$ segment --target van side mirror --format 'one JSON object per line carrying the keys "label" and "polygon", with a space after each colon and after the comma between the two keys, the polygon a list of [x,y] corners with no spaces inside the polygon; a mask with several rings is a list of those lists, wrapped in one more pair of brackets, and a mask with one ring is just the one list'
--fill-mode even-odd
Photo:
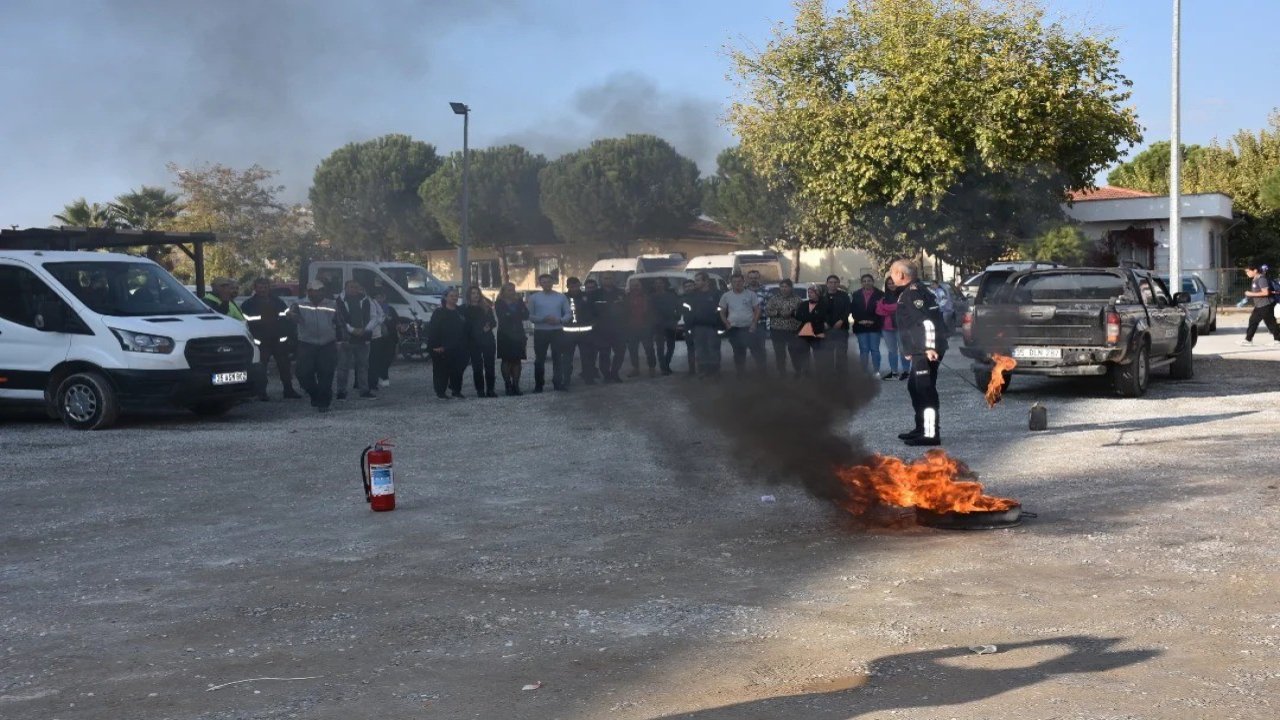
{"label": "van side mirror", "polygon": [[62,333],[67,331],[68,321],[67,307],[59,301],[43,301],[39,303],[37,314],[34,319],[34,326],[41,331]]}
{"label": "van side mirror", "polygon": [[1191,302],[1191,297],[1189,293],[1185,292],[1179,292],[1174,294],[1173,299],[1175,304],[1181,305],[1182,304],[1187,304]]}

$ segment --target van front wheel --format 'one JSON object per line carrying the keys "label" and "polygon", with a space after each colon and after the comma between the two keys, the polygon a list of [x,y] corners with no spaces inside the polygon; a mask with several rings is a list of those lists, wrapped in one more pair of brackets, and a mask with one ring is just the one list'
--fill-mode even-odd
{"label": "van front wheel", "polygon": [[119,411],[118,403],[114,390],[108,381],[99,373],[90,371],[72,374],[60,383],[55,394],[56,409],[60,418],[70,428],[80,430],[96,430],[108,428],[115,424]]}

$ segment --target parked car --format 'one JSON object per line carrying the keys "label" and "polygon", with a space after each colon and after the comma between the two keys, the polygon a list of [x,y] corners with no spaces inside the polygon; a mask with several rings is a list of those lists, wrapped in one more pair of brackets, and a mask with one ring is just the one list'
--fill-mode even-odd
{"label": "parked car", "polygon": [[[1198,276],[1183,276],[1182,281],[1182,292],[1188,293],[1191,301],[1186,305],[1188,313],[1201,336],[1216,332],[1218,311],[1221,301],[1219,294],[1208,290],[1203,281]],[[1161,282],[1168,286],[1168,276],[1160,276]]]}
{"label": "parked car", "polygon": [[1151,369],[1166,366],[1175,380],[1193,377],[1193,348],[1199,335],[1186,310],[1191,296],[1181,292],[1170,297],[1163,283],[1149,271],[1132,268],[1061,268],[1014,273],[985,296],[986,286],[980,287],[977,303],[966,317],[962,354],[971,359],[975,382],[982,388],[990,381],[993,353],[1012,356],[1018,363],[1011,373],[1062,377],[1109,376],[1116,394],[1133,398],[1146,393]]}

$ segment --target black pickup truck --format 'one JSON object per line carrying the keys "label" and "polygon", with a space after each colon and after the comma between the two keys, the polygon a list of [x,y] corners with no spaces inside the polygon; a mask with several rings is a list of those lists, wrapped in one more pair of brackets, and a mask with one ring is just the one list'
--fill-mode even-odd
{"label": "black pickup truck", "polygon": [[1063,377],[1108,376],[1117,395],[1134,398],[1146,393],[1151,369],[1168,365],[1172,379],[1190,379],[1193,375],[1193,350],[1198,334],[1184,307],[1191,299],[1185,292],[1170,295],[1163,281],[1150,271],[1128,268],[1058,268],[987,275],[978,289],[974,304],[964,318],[962,355],[973,360],[973,372],[979,387],[986,387],[992,373],[992,353],[1012,356],[1018,363],[1012,373]]}

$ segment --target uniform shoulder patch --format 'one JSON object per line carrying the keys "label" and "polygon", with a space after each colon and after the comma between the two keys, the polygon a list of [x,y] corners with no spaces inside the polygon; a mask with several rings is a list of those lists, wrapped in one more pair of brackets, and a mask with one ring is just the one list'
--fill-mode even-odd
{"label": "uniform shoulder patch", "polygon": [[914,299],[914,306],[919,309],[922,309],[924,306],[924,300],[920,299]]}

